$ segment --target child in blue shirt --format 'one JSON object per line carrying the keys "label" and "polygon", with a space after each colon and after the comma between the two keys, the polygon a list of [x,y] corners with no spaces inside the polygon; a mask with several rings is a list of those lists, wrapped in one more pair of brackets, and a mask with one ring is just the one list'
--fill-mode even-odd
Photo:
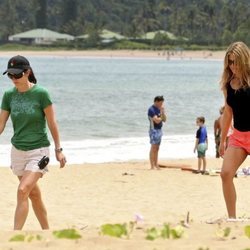
{"label": "child in blue shirt", "polygon": [[[206,128],[204,124],[205,122],[205,118],[203,117],[197,117],[196,122],[196,123],[199,127],[199,128],[196,133],[196,138],[195,142],[194,153],[195,153],[197,149],[198,161],[198,170],[194,172],[196,173],[200,173],[204,174],[206,171],[206,152],[208,144],[207,133],[207,132]],[[203,167],[201,172],[201,166]]]}

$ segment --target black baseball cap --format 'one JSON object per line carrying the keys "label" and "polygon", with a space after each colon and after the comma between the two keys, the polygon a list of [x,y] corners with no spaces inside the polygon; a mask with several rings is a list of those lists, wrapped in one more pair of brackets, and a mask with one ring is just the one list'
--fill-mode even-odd
{"label": "black baseball cap", "polygon": [[13,57],[8,61],[7,69],[3,74],[3,75],[7,73],[14,74],[19,74],[23,72],[23,71],[31,68],[29,62],[25,57],[18,55]]}

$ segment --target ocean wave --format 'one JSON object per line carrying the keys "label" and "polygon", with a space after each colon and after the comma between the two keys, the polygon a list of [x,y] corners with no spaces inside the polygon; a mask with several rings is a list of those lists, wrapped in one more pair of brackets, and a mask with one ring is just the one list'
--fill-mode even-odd
{"label": "ocean wave", "polygon": [[[61,142],[67,159],[67,163],[70,164],[97,163],[130,161],[143,160],[147,160],[149,154],[150,146],[148,137],[128,137],[126,138],[90,139],[75,141],[67,141]],[[195,141],[195,135],[169,135],[163,136],[159,154],[159,159],[177,159],[192,158],[197,156],[193,152]],[[0,145],[0,166],[10,166],[10,145]],[[209,145],[207,153],[207,157],[215,157],[215,146],[213,137],[209,136]],[[51,148],[51,158],[50,163],[53,165],[58,164],[53,153],[52,145]]]}

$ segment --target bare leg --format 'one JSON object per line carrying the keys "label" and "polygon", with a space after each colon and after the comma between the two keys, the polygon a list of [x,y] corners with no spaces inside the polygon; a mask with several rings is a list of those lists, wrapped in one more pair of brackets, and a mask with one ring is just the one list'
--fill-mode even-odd
{"label": "bare leg", "polygon": [[201,170],[202,158],[199,157],[198,160],[198,171],[200,171]]}
{"label": "bare leg", "polygon": [[21,230],[27,218],[28,213],[29,209],[28,198],[31,191],[34,187],[36,183],[41,176],[41,173],[36,173],[28,171],[26,171],[24,175],[22,177],[18,177],[20,181],[17,192],[17,203],[14,220],[14,230]]}
{"label": "bare leg", "polygon": [[159,145],[157,144],[153,144],[151,145],[150,154],[150,159],[151,169],[152,169],[156,168],[154,167],[159,168],[158,165],[158,157]]}
{"label": "bare leg", "polygon": [[205,174],[206,168],[206,158],[204,157],[202,158],[203,162],[203,171]]}
{"label": "bare leg", "polygon": [[229,218],[236,218],[236,194],[235,187],[233,181],[233,179],[237,170],[246,158],[247,157],[247,153],[242,149],[230,147],[226,151],[224,157],[221,173],[222,184],[224,197],[226,204]]}
{"label": "bare leg", "polygon": [[42,229],[49,229],[49,226],[47,216],[47,212],[43,202],[42,199],[40,190],[37,183],[31,191],[29,197],[32,203],[32,206],[35,214],[40,224]]}
{"label": "bare leg", "polygon": [[156,169],[160,170],[160,168],[158,164],[158,160],[159,146],[161,145],[158,144],[154,146],[156,146],[155,160],[155,165]]}
{"label": "bare leg", "polygon": [[151,147],[149,155],[150,161],[151,169],[154,169],[154,161],[153,160],[154,156],[153,145],[151,145]]}

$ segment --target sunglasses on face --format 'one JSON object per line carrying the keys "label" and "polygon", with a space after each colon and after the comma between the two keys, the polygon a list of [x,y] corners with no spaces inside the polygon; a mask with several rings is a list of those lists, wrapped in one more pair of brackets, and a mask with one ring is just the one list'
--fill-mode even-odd
{"label": "sunglasses on face", "polygon": [[233,60],[228,59],[228,64],[231,65],[235,65],[235,61]]}
{"label": "sunglasses on face", "polygon": [[25,72],[22,72],[18,74],[14,74],[8,73],[7,76],[11,79],[19,79],[23,77],[24,73]]}

